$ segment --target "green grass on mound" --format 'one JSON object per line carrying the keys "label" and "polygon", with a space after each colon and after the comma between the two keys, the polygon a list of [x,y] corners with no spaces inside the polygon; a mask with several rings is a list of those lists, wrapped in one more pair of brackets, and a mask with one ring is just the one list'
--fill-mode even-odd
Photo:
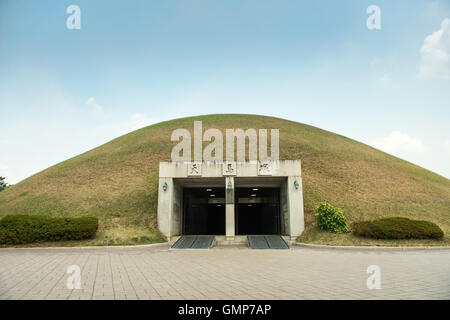
{"label": "green grass on mound", "polygon": [[[314,207],[324,200],[345,210],[349,224],[356,221],[369,220],[392,216],[401,216],[419,220],[429,220],[440,226],[445,234],[444,239],[439,241],[423,240],[419,245],[450,245],[450,180],[410,163],[345,137],[301,123],[266,116],[222,114],[185,118],[160,123],[126,134],[99,147],[51,167],[7,189],[0,193],[0,216],[11,214],[37,214],[57,216],[94,216],[99,218],[99,230],[96,237],[81,244],[85,245],[94,244],[106,245],[147,243],[163,241],[156,224],[158,166],[160,161],[169,161],[173,144],[169,141],[172,131],[180,127],[193,131],[193,120],[203,120],[203,129],[217,128],[225,132],[225,128],[276,128],[280,130],[280,159],[301,159],[304,194],[306,232],[298,240],[304,242],[334,244],[376,244],[378,240],[362,240],[350,234],[333,235],[317,229]],[[392,245],[417,245],[415,241],[405,242],[388,242]],[[59,245],[78,245],[77,241]]]}

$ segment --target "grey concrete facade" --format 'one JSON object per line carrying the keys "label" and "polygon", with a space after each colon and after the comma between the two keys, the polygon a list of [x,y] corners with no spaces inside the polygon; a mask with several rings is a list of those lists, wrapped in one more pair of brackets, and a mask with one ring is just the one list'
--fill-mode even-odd
{"label": "grey concrete facade", "polygon": [[274,161],[224,162],[207,161],[199,162],[161,162],[159,170],[158,213],[158,228],[169,240],[182,235],[183,211],[183,187],[224,187],[226,191],[226,240],[232,241],[235,236],[235,214],[234,191],[236,187],[276,187],[280,189],[280,200],[281,234],[290,240],[297,238],[304,230],[303,192],[300,160],[280,160]]}

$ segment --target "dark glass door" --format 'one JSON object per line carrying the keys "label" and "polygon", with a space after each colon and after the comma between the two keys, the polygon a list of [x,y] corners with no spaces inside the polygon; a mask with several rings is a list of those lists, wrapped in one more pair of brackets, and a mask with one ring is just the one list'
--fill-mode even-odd
{"label": "dark glass door", "polygon": [[183,191],[183,234],[188,235],[225,235],[225,188],[213,188],[203,187],[201,188],[185,188]]}
{"label": "dark glass door", "polygon": [[236,219],[236,235],[242,235],[269,234],[280,234],[280,201],[279,188],[236,188],[236,205],[235,209]]}

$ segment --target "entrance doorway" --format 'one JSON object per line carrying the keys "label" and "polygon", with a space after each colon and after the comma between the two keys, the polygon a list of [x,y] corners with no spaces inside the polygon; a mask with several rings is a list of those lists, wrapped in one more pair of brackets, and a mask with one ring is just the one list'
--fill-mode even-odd
{"label": "entrance doorway", "polygon": [[236,205],[235,210],[236,220],[236,235],[259,235],[281,234],[280,221],[280,195],[279,188],[258,188],[236,188]]}
{"label": "entrance doorway", "polygon": [[225,235],[225,188],[217,188],[200,187],[196,188],[183,188],[183,235]]}

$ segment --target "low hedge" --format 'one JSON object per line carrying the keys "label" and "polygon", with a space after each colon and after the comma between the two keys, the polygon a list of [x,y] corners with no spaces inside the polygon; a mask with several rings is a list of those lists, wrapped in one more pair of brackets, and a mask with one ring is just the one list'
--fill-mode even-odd
{"label": "low hedge", "polygon": [[24,244],[36,242],[51,241],[74,240],[80,240],[94,237],[98,227],[98,219],[95,217],[55,217],[36,215],[10,215],[3,217],[0,221],[0,244]]}
{"label": "low hedge", "polygon": [[427,221],[412,220],[407,218],[399,217],[392,217],[388,218],[384,218],[371,221],[354,222],[351,227],[353,234],[357,236],[368,237],[378,239],[441,239],[444,235],[444,234],[440,227],[434,223]]}

